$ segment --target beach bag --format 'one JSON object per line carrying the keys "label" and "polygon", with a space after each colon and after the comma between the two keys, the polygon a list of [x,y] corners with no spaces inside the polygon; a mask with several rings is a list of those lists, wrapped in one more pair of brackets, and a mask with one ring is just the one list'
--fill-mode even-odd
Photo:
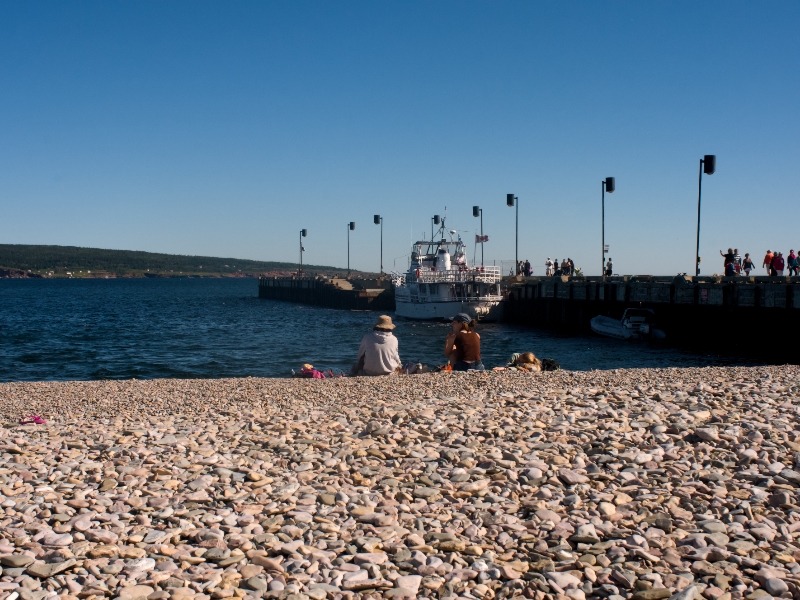
{"label": "beach bag", "polygon": [[556,371],[560,370],[560,366],[558,362],[553,359],[549,358],[541,359],[541,367],[542,371]]}

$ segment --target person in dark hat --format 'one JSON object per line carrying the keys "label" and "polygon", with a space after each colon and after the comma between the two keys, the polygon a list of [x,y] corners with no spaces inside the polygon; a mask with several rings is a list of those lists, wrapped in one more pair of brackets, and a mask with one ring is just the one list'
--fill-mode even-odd
{"label": "person in dark hat", "polygon": [[480,335],[474,331],[475,321],[472,317],[465,313],[458,313],[452,320],[452,331],[448,334],[445,345],[444,353],[449,359],[453,371],[467,371],[471,370],[484,371],[485,369],[481,359],[480,346]]}

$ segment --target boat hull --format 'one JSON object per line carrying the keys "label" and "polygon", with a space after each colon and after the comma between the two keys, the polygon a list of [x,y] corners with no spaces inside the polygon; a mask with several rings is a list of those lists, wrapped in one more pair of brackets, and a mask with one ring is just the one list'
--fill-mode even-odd
{"label": "boat hull", "polygon": [[630,339],[632,335],[631,331],[624,327],[620,321],[604,316],[597,316],[591,319],[590,324],[592,331],[600,335],[611,337],[617,339]]}
{"label": "boat hull", "polygon": [[640,331],[633,331],[622,324],[622,322],[605,316],[597,316],[590,320],[590,324],[592,331],[600,335],[611,337],[617,339],[642,339],[647,338],[653,340],[662,340],[666,338],[665,332],[659,329],[650,327],[648,333],[643,333]]}
{"label": "boat hull", "polygon": [[447,301],[439,302],[435,301],[419,302],[404,301],[396,296],[396,308],[395,312],[397,316],[417,320],[451,320],[456,314],[466,313],[478,320],[499,320],[500,316],[499,311],[501,307],[501,301]]}

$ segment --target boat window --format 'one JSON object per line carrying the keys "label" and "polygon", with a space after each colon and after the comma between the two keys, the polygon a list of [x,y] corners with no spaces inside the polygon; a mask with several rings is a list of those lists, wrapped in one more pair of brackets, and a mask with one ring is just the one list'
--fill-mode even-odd
{"label": "boat window", "polygon": [[626,312],[626,317],[631,318],[653,318],[654,315],[652,311],[647,309],[628,309]]}
{"label": "boat window", "polygon": [[432,295],[434,295],[438,293],[438,285],[434,284],[430,284],[429,287],[431,296]]}
{"label": "boat window", "polygon": [[420,284],[420,294],[427,294],[427,284]]}

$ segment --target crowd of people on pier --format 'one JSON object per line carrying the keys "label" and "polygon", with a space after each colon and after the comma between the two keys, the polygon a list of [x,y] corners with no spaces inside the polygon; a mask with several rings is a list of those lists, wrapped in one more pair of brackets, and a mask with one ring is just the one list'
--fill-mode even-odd
{"label": "crowd of people on pier", "polygon": [[[553,260],[549,256],[545,262],[545,276],[557,276],[566,275],[568,276],[577,275],[575,265],[571,258],[564,259],[559,263],[558,259]],[[533,276],[533,268],[529,260],[518,261],[516,265],[516,276]]]}
{"label": "crowd of people on pier", "polygon": [[[786,257],[782,252],[767,250],[761,265],[769,276],[800,276],[800,256],[792,248]],[[748,276],[755,274],[756,266],[749,253],[740,254],[738,248],[728,248],[726,253],[720,249],[720,254],[724,259],[724,276]],[[571,276],[580,274],[571,258],[566,258],[561,261],[547,257],[545,264],[545,276]],[[527,276],[533,276],[533,269],[529,260],[517,262],[516,275]],[[613,274],[613,263],[610,257],[604,265],[603,275],[609,277]]]}
{"label": "crowd of people on pier", "polygon": [[[779,251],[774,252],[768,249],[762,262],[762,266],[768,276],[784,276],[785,271],[789,276],[800,276],[800,259],[793,249],[789,250],[788,256],[784,257],[783,253]],[[745,253],[743,258],[737,248],[728,248],[727,252],[719,251],[724,260],[724,276],[749,276],[757,269],[749,253]]]}
{"label": "crowd of people on pier", "polygon": [[[769,276],[800,276],[800,256],[792,248],[786,257],[782,252],[767,250],[761,265]],[[756,265],[748,252],[742,256],[737,248],[728,248],[726,253],[720,249],[720,254],[724,259],[724,276],[749,276],[756,273]],[[545,264],[545,276],[567,276],[580,275],[580,270],[575,268],[575,264],[570,257],[561,261],[547,257]],[[516,262],[516,276],[533,276],[533,269],[529,260]],[[603,276],[610,277],[613,273],[613,263],[610,257],[604,265]]]}
{"label": "crowd of people on pier", "polygon": [[571,276],[576,274],[576,270],[575,265],[571,258],[564,259],[559,263],[558,259],[552,260],[548,256],[545,262],[545,272],[546,276],[563,276],[561,275]]}
{"label": "crowd of people on pier", "polygon": [[[580,269],[576,269],[574,261],[570,258],[565,258],[560,261],[547,256],[545,263],[545,276],[569,276],[580,275]],[[530,262],[527,260],[517,262],[517,267],[516,274],[524,276],[533,276],[533,270]],[[613,267],[611,259],[609,259],[604,268],[604,274],[608,276],[612,275]]]}
{"label": "crowd of people on pier", "polygon": [[762,265],[770,276],[783,276],[785,268],[790,276],[796,276],[800,275],[800,259],[793,249],[789,249],[789,254],[784,258],[783,253],[778,251],[774,252],[768,249],[763,260]]}
{"label": "crowd of people on pier", "polygon": [[[783,277],[784,273],[792,277],[800,276],[800,256],[793,250],[789,250],[789,255],[784,257],[783,252],[774,252],[768,249],[761,266],[763,266],[769,276]],[[739,248],[728,248],[728,252],[718,251],[725,260],[723,267],[726,278],[741,275],[749,277],[751,273],[755,274],[756,266],[749,253],[745,252],[744,257],[739,253]],[[544,273],[546,277],[559,277],[563,275],[580,275],[580,270],[575,268],[575,264],[571,258],[565,258],[561,262],[548,256],[544,264]],[[533,269],[529,260],[517,261],[516,274],[525,277],[532,277]],[[614,264],[610,257],[603,268],[603,275],[610,278],[614,271]]]}

